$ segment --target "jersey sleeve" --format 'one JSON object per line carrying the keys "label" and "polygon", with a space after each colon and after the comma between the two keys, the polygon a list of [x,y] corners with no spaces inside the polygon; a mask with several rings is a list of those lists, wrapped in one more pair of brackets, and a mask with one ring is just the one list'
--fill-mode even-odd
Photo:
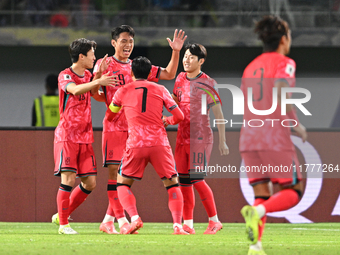
{"label": "jersey sleeve", "polygon": [[276,81],[281,80],[282,80],[286,81],[289,85],[291,87],[295,86],[295,74],[296,66],[295,61],[289,58],[284,59],[286,60],[280,62],[277,67],[276,74],[275,72],[274,78],[276,78]]}
{"label": "jersey sleeve", "polygon": [[218,89],[216,87],[217,82],[213,79],[210,78],[209,81],[209,85],[210,85],[212,89],[211,88],[210,92],[212,96],[207,96],[207,99],[208,109],[214,105],[218,103],[220,103],[220,101],[217,95],[218,95]]}
{"label": "jersey sleeve", "polygon": [[67,86],[72,83],[76,83],[75,82],[72,78],[71,75],[68,74],[64,72],[61,72],[59,75],[58,80],[59,86],[61,90],[67,93],[70,93],[68,92],[67,91]]}
{"label": "jersey sleeve", "polygon": [[166,107],[169,112],[170,112],[174,109],[178,107],[178,106],[170,94],[168,90],[164,87],[163,88],[163,103],[165,107]]}
{"label": "jersey sleeve", "polygon": [[159,80],[160,75],[161,71],[161,67],[152,65],[151,72],[150,76],[148,77],[148,81],[158,82]]}

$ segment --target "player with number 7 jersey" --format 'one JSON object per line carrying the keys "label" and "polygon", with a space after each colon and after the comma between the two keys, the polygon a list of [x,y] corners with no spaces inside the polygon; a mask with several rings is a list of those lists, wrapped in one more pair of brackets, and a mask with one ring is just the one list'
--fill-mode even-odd
{"label": "player with number 7 jersey", "polygon": [[[135,33],[133,28],[127,25],[122,25],[113,29],[111,34],[112,38],[111,43],[115,50],[115,54],[107,60],[107,65],[102,65],[107,67],[106,72],[98,68],[103,60],[98,60],[94,69],[94,74],[104,74],[108,72],[116,77],[120,84],[113,88],[107,88],[103,87],[103,92],[101,96],[94,96],[95,100],[106,102],[107,110],[103,122],[102,150],[103,160],[103,166],[108,168],[109,176],[107,191],[109,199],[109,205],[102,223],[99,230],[111,234],[117,234],[113,223],[116,217],[120,227],[127,222],[124,212],[117,195],[117,177],[118,167],[126,147],[126,142],[128,135],[128,128],[124,110],[120,111],[110,123],[107,119],[110,112],[108,108],[112,98],[119,89],[132,82],[131,69],[132,62],[129,58],[134,47],[134,37]],[[166,68],[162,68],[157,66],[152,66],[150,74],[147,78],[147,80],[156,82],[160,79],[165,80],[170,80],[175,78],[178,65],[180,51],[186,38],[184,31],[179,31],[175,30],[173,41],[167,38],[169,45],[172,49],[172,56]]]}
{"label": "player with number 7 jersey", "polygon": [[[118,196],[122,205],[131,217],[131,226],[127,223],[120,228],[121,234],[131,234],[143,226],[143,224],[138,214],[134,196],[130,188],[134,180],[141,180],[146,166],[150,162],[161,179],[169,194],[169,208],[172,214],[173,220],[174,234],[188,234],[183,229],[181,223],[182,219],[183,201],[183,197],[177,179],[178,174],[175,168],[175,162],[164,125],[169,124],[176,124],[184,119],[183,114],[165,87],[152,82],[146,81],[151,69],[151,63],[146,57],[138,57],[134,59],[132,66],[133,78],[135,81],[123,87],[117,91],[110,105],[110,110],[114,113],[118,113],[123,106],[127,118],[129,135],[127,140],[126,147],[119,169],[117,181],[117,186]],[[174,116],[163,118],[163,105]]]}

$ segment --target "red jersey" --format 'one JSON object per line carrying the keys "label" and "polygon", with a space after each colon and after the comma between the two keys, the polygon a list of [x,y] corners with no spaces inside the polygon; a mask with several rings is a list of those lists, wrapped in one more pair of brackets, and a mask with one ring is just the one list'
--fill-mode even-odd
{"label": "red jersey", "polygon": [[181,72],[176,79],[173,94],[177,97],[179,102],[178,104],[184,115],[184,120],[179,123],[176,143],[183,144],[190,144],[190,141],[197,143],[213,143],[213,137],[210,125],[209,111],[210,107],[219,102],[215,95],[215,102],[208,94],[207,99],[207,115],[202,115],[201,110],[201,94],[206,93],[195,85],[199,82],[213,86],[217,83],[206,74],[202,72],[195,78],[191,79],[187,77],[186,72]]}
{"label": "red jersey", "polygon": [[60,73],[58,79],[59,101],[60,120],[58,125],[55,130],[55,136],[54,141],[56,142],[67,141],[75,143],[94,143],[91,114],[91,93],[89,92],[76,96],[68,92],[66,88],[71,83],[78,85],[90,82],[92,75],[90,71],[86,70],[83,76],[77,75],[70,67]]}
{"label": "red jersey", "polygon": [[128,124],[128,134],[129,134],[126,145],[127,149],[131,148],[161,146],[170,146],[165,128],[162,120],[163,104],[166,108],[170,112],[178,106],[171,96],[169,92],[164,86],[144,80],[138,80],[119,89],[114,96],[112,103],[117,106],[123,107]]}
{"label": "red jersey", "polygon": [[[245,97],[244,118],[245,126],[242,126],[240,140],[240,151],[261,151],[265,150],[278,151],[290,151],[294,150],[294,146],[290,138],[291,133],[289,127],[282,126],[281,121],[290,118],[281,115],[281,106],[278,104],[276,109],[272,114],[266,115],[256,115],[251,112],[248,107],[248,88],[251,87],[253,91],[252,100],[253,105],[256,110],[269,110],[273,102],[273,89],[276,81],[283,79],[290,87],[295,87],[295,71],[296,65],[294,60],[276,52],[270,52],[262,54],[253,60],[246,68],[243,74],[241,88]],[[261,127],[250,127],[247,122],[253,119],[263,120],[264,125]],[[254,121],[251,125],[261,126],[261,123]],[[268,121],[268,119],[275,120],[277,121]],[[289,123],[284,124],[289,126]]]}
{"label": "red jersey", "polygon": [[[118,60],[113,56],[111,57],[107,57],[108,61],[111,60],[111,62],[107,70],[103,73],[109,73],[112,75],[117,75],[119,80],[120,80],[120,84],[114,87],[109,87],[102,86],[103,91],[105,95],[106,100],[105,101],[107,109],[103,122],[103,132],[120,131],[128,131],[128,126],[125,115],[124,110],[121,110],[116,116],[112,122],[107,121],[107,118],[110,114],[109,106],[111,102],[113,97],[118,89],[129,83],[133,82],[131,75],[131,68],[132,60],[129,59],[127,62],[122,62]],[[152,66],[151,74],[148,78],[149,81],[153,81],[158,82],[161,70],[161,68],[156,66]],[[94,70],[94,76],[97,71],[100,63],[101,63],[102,59],[99,59],[96,63]]]}

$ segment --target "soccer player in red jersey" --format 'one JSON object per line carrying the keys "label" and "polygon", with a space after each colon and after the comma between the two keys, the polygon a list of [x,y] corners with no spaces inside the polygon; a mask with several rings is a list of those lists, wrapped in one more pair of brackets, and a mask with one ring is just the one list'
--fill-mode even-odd
{"label": "soccer player in red jersey", "polygon": [[[150,162],[163,182],[168,192],[169,198],[169,208],[172,214],[173,222],[174,234],[188,234],[183,229],[181,224],[183,207],[183,197],[178,183],[174,160],[163,121],[168,124],[176,124],[184,118],[182,113],[166,88],[153,82],[147,81],[149,75],[152,68],[151,62],[146,57],[136,57],[132,63],[132,74],[133,82],[119,89],[115,94],[109,107],[113,113],[118,113],[123,106],[128,125],[128,131],[129,135],[126,144],[126,149],[124,152],[119,169],[117,184],[118,195],[121,203],[131,218],[131,224],[127,223],[120,227],[120,234],[131,234],[143,226],[136,207],[136,200],[130,188],[134,181],[142,179],[145,167]],[[162,119],[163,104],[173,116]]]}
{"label": "soccer player in red jersey", "polygon": [[[179,180],[184,199],[184,207],[183,214],[184,224],[183,226],[184,230],[191,234],[195,233],[193,226],[193,212],[195,204],[194,187],[198,192],[209,218],[209,224],[204,234],[214,234],[222,228],[222,224],[218,219],[213,193],[211,189],[204,179],[202,173],[200,176],[195,174],[197,165],[202,169],[206,167],[209,161],[213,143],[213,135],[210,126],[209,115],[201,116],[201,108],[193,107],[193,101],[198,101],[193,99],[193,87],[195,82],[209,83],[212,88],[216,82],[200,70],[207,56],[207,52],[204,46],[199,44],[194,43],[185,46],[185,54],[183,58],[183,65],[185,72],[181,73],[177,76],[173,92],[173,97],[183,112],[185,117],[183,121],[179,123],[176,142],[175,156],[176,168],[179,174]],[[218,124],[219,142],[219,148],[221,155],[226,155],[230,153],[226,143],[225,132],[225,124]],[[215,102],[208,96],[208,112],[211,108],[216,119],[224,119],[222,110],[218,100]],[[200,116],[199,120],[193,121],[194,116]],[[195,137],[199,134],[203,137]],[[190,99],[193,100],[190,104]],[[201,158],[200,162],[198,158]],[[198,156],[205,155],[202,157]]]}
{"label": "soccer player in red jersey", "polygon": [[[277,17],[271,16],[266,16],[256,23],[255,31],[264,44],[264,53],[253,60],[244,70],[241,88],[245,96],[245,106],[244,121],[241,131],[239,148],[246,166],[286,166],[290,171],[279,173],[269,173],[265,175],[258,173],[247,173],[249,181],[253,188],[255,196],[254,206],[246,206],[242,208],[241,213],[245,219],[248,238],[252,243],[247,254],[265,254],[262,248],[261,239],[266,220],[266,213],[287,210],[297,204],[303,191],[300,172],[295,169],[299,165],[294,145],[291,140],[290,128],[280,124],[283,119],[292,119],[297,125],[293,128],[304,142],[307,138],[307,133],[305,128],[298,120],[293,105],[287,105],[286,116],[281,116],[281,88],[295,86],[295,61],[285,56],[290,52],[291,42],[291,32],[287,22]],[[254,115],[247,106],[248,97],[252,96],[253,107],[258,110],[269,110],[273,103],[273,88],[277,88],[277,108],[271,115]],[[269,183],[279,184],[281,190],[272,196]],[[264,124],[251,124],[262,127],[252,127],[246,124],[252,119],[262,120]],[[253,89],[252,95],[247,95],[248,87]],[[277,121],[264,121],[267,119],[272,119]]]}
{"label": "soccer player in red jersey", "polygon": [[[107,122],[107,117],[110,113],[109,106],[114,95],[120,88],[133,81],[131,75],[131,65],[132,61],[129,58],[132,52],[134,45],[134,37],[135,33],[132,27],[126,25],[122,25],[112,30],[112,39],[111,43],[115,50],[114,56],[110,57],[111,62],[106,72],[117,75],[119,81],[119,85],[113,88],[109,87],[103,87],[103,94],[96,99],[105,102],[107,109],[103,122],[102,150],[104,167],[108,167],[109,172],[107,192],[109,200],[109,203],[106,214],[100,227],[100,230],[109,234],[117,234],[113,223],[116,216],[120,228],[127,221],[117,195],[117,176],[118,168],[126,146],[126,142],[128,135],[128,127],[124,111],[120,111],[112,122]],[[171,59],[167,67],[163,68],[156,66],[152,66],[148,80],[157,82],[159,79],[168,80],[175,78],[177,70],[179,58],[179,53],[186,38],[184,31],[180,30],[178,33],[176,29],[173,41],[167,38],[169,44],[173,51]],[[98,60],[94,69],[94,74],[101,74],[97,69],[102,59]]]}
{"label": "soccer player in red jersey", "polygon": [[[69,51],[73,65],[60,73],[58,78],[59,88],[59,104],[60,120],[58,125],[55,130],[54,143],[54,160],[55,162],[54,175],[61,176],[61,182],[57,196],[57,201],[58,213],[52,217],[52,221],[59,225],[59,234],[78,234],[69,226],[68,219],[69,215],[82,203],[96,186],[96,177],[97,171],[95,158],[92,146],[93,140],[93,135],[91,113],[91,96],[97,93],[100,86],[113,86],[117,83],[115,77],[108,74],[100,77],[96,77],[91,82],[92,74],[87,69],[93,68],[95,57],[96,42],[82,38],[72,42],[69,47]],[[103,61],[99,68],[104,71],[108,63],[105,56]],[[81,183],[71,192],[77,177],[81,178]]]}

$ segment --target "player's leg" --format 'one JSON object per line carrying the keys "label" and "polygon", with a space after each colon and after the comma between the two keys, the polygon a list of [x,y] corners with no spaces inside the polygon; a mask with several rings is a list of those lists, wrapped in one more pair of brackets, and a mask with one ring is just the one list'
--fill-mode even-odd
{"label": "player's leg", "polygon": [[118,195],[124,208],[130,216],[131,218],[131,224],[127,223],[123,224],[120,228],[120,234],[132,234],[139,229],[143,227],[143,223],[138,213],[137,209],[135,196],[131,190],[131,187],[134,181],[134,180],[129,178],[123,177],[120,175],[118,175],[118,181],[117,185],[118,191]]}
{"label": "player's leg", "polygon": [[172,234],[179,235],[187,235],[191,234],[189,233],[183,229],[181,222],[182,222],[183,204],[183,196],[178,182],[177,177],[175,177],[171,179],[164,179],[163,182],[165,187],[166,187],[168,194],[168,206],[173,218],[173,225],[174,233]]}
{"label": "player's leg", "polygon": [[77,176],[81,178],[81,182],[72,192],[70,198],[70,207],[69,214],[70,214],[83,203],[91,192],[95,189],[96,185],[97,167],[94,154],[93,148],[91,144],[80,144],[79,147],[78,163],[78,167]]}
{"label": "player's leg", "polygon": [[195,204],[195,196],[189,173],[190,164],[189,159],[190,145],[186,145],[177,143],[175,150],[175,156],[176,168],[179,175],[179,179],[180,187],[183,197],[184,204],[183,209],[183,218],[184,222],[183,226],[184,230],[191,234],[195,234],[195,230],[193,224],[193,215]]}
{"label": "player's leg", "polygon": [[143,223],[138,213],[136,205],[136,200],[134,195],[131,190],[131,186],[135,179],[140,180],[142,179],[145,167],[149,161],[148,156],[149,148],[135,148],[131,149],[127,149],[124,153],[122,161],[120,165],[119,170],[117,181],[117,186],[118,196],[123,207],[130,216],[131,218],[131,224],[125,223],[120,229],[120,234],[131,234],[143,227]]}
{"label": "player's leg", "polygon": [[[246,224],[246,230],[247,236],[251,243],[248,254],[265,254],[262,248],[261,240],[265,225],[266,219],[265,214],[260,217],[255,207],[265,201],[270,197],[271,193],[268,176],[265,176],[261,173],[251,172],[247,173],[249,181],[253,188],[255,197],[254,205],[252,206],[247,205],[242,208],[241,212],[245,220]],[[245,152],[241,154],[246,166],[260,166],[262,163],[261,159],[257,152]]]}
{"label": "player's leg", "polygon": [[294,206],[298,203],[303,191],[303,186],[301,182],[301,173],[296,168],[299,164],[295,151],[293,152],[271,152],[266,154],[267,158],[266,162],[272,166],[280,166],[279,171],[272,171],[275,172],[271,174],[271,181],[280,185],[281,190],[257,207],[259,208],[260,215],[270,212],[275,212],[280,211],[287,210]]}
{"label": "player's leg", "polygon": [[210,187],[204,179],[206,173],[197,171],[198,167],[203,170],[205,170],[209,162],[213,144],[191,144],[190,149],[190,160],[191,164],[190,169],[190,177],[194,187],[198,192],[201,200],[208,215],[209,219],[209,224],[204,234],[215,234],[223,227],[221,223],[218,218],[216,206],[214,196],[212,191]]}
{"label": "player's leg", "polygon": [[61,177],[61,183],[57,195],[57,203],[58,213],[52,216],[52,222],[59,226],[59,234],[78,234],[69,225],[68,219],[69,215],[70,205],[70,197],[71,191],[75,183],[76,176],[77,170],[77,157],[79,149],[79,144],[64,142],[54,144],[54,155],[55,165],[54,174]]}
{"label": "player's leg", "polygon": [[102,140],[102,147],[104,167],[108,167],[108,178],[107,193],[109,201],[108,207],[104,218],[100,226],[100,230],[109,234],[115,234],[119,233],[115,230],[114,223],[113,225],[116,216],[118,223],[120,227],[128,222],[125,216],[123,207],[120,203],[117,192],[117,175],[119,166],[125,147],[127,136],[127,132],[104,132]]}
{"label": "player's leg", "polygon": [[158,146],[150,149],[150,162],[159,176],[162,180],[164,185],[167,190],[168,194],[168,206],[173,218],[173,224],[174,234],[178,235],[187,235],[190,234],[183,230],[182,224],[183,204],[183,196],[178,182],[177,173],[175,167],[175,161],[173,156],[172,151],[170,146]]}

